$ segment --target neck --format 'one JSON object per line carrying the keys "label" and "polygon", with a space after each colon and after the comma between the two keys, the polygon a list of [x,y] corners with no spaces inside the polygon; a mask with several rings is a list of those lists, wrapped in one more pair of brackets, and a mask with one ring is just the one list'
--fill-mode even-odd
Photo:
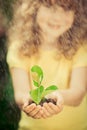
{"label": "neck", "polygon": [[41,41],[42,43],[41,48],[46,49],[53,49],[57,47],[56,41],[57,41],[55,37],[50,36],[44,33],[42,33],[41,37]]}

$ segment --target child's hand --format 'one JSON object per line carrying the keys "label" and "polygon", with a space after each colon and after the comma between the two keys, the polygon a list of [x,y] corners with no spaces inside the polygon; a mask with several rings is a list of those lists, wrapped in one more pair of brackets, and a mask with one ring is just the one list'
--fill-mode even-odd
{"label": "child's hand", "polygon": [[58,93],[60,92],[57,91],[55,92],[54,92],[48,95],[47,96],[48,100],[50,98],[54,100],[55,102],[56,100],[56,106],[54,103],[50,102],[48,103],[44,103],[41,111],[42,113],[42,117],[45,118],[50,117],[54,115],[59,113],[59,111],[60,113],[63,108],[63,103],[64,101],[62,95]]}
{"label": "child's hand", "polygon": [[31,104],[26,106],[24,104],[23,110],[27,115],[35,119],[39,119],[42,118],[40,111],[41,110],[41,106],[39,105],[37,105],[34,103]]}
{"label": "child's hand", "polygon": [[[29,116],[36,119],[42,118],[41,117],[40,111],[41,107],[40,105],[37,105],[34,103],[31,104],[31,100],[32,101],[30,96],[29,93],[24,93],[18,92],[20,93],[16,92],[15,96],[15,100],[20,109],[23,111]],[[32,105],[29,105],[30,104]]]}

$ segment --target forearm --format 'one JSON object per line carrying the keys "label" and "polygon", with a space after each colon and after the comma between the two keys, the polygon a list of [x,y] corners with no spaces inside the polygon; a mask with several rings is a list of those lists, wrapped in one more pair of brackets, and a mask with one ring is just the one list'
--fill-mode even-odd
{"label": "forearm", "polygon": [[15,100],[17,103],[18,104],[22,104],[29,98],[29,94],[30,86],[31,86],[29,80],[29,76],[26,71],[22,70],[23,69],[19,69],[15,68],[17,69],[12,69],[11,72],[13,84],[14,92]]}
{"label": "forearm", "polygon": [[18,106],[23,105],[28,99],[29,101],[29,91],[28,87],[25,86],[23,89],[23,86],[17,89],[17,87],[15,90],[15,85],[13,86],[14,88],[14,94],[15,100],[18,105]]}
{"label": "forearm", "polygon": [[77,68],[72,71],[71,78],[69,86],[69,89],[64,90],[60,90],[60,92],[64,98],[64,101],[65,105],[78,106],[81,102],[83,98],[87,92],[87,67],[80,67],[78,68]]}
{"label": "forearm", "polygon": [[60,92],[63,97],[64,101],[64,105],[74,106],[78,106],[81,102],[86,93],[86,91],[84,90],[81,91],[73,89],[68,89],[64,90],[59,90],[59,94]]}

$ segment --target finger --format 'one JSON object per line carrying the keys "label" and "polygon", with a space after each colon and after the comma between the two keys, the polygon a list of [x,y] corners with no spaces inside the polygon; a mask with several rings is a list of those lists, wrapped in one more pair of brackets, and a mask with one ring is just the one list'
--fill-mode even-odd
{"label": "finger", "polygon": [[64,101],[63,97],[60,95],[58,95],[57,106],[61,107],[59,108],[61,109],[63,107]]}
{"label": "finger", "polygon": [[54,103],[49,103],[49,105],[51,108],[52,110],[53,108],[54,114],[59,114],[57,113],[61,112],[62,108],[61,110],[60,107],[56,105],[52,104]]}
{"label": "finger", "polygon": [[36,119],[40,119],[43,118],[39,115],[37,115],[32,118]]}
{"label": "finger", "polygon": [[44,105],[43,106],[42,108],[43,112],[43,117],[46,117],[44,118],[49,117],[51,116],[51,115]]}
{"label": "finger", "polygon": [[28,114],[33,117],[40,111],[41,107],[39,104],[37,107],[36,105],[36,108],[32,111]]}
{"label": "finger", "polygon": [[51,115],[54,114],[54,110],[51,108],[49,104],[51,103],[44,103],[43,105],[47,110],[47,112],[48,110]]}
{"label": "finger", "polygon": [[45,118],[44,119],[48,117],[44,114],[44,113],[43,109],[40,110],[41,118]]}
{"label": "finger", "polygon": [[23,106],[24,107],[28,106],[29,104],[32,100],[29,94],[27,95],[26,96],[23,100],[24,103]]}
{"label": "finger", "polygon": [[23,106],[23,108],[28,106],[29,105],[29,101],[26,101]]}
{"label": "finger", "polygon": [[43,107],[40,111],[42,118],[45,119],[48,117],[45,112]]}
{"label": "finger", "polygon": [[35,109],[36,108],[36,104],[34,103],[28,106],[23,108],[23,111],[27,113],[29,113]]}
{"label": "finger", "polygon": [[50,117],[50,115],[47,110],[43,107],[43,112],[42,117],[45,119],[49,117]]}
{"label": "finger", "polygon": [[39,112],[33,117],[36,119],[41,119],[42,117],[41,113]]}

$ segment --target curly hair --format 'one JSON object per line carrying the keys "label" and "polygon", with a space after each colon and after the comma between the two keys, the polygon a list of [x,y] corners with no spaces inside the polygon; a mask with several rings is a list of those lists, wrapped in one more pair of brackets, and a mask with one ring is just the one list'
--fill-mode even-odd
{"label": "curly hair", "polygon": [[16,4],[14,6],[14,13],[13,20],[11,24],[10,28],[8,32],[9,46],[11,45],[9,44],[15,44],[13,41],[16,39],[20,39],[20,43],[21,43],[18,49],[19,53],[21,52],[22,55],[26,56],[30,56],[38,52],[38,49],[41,44],[40,35],[40,28],[38,24],[37,23],[36,18],[38,11],[38,10],[42,4],[43,4],[48,7],[58,5],[64,8],[64,10],[72,10],[75,12],[74,21],[72,27],[67,31],[60,36],[57,41],[58,43],[58,51],[66,57],[72,57],[81,44],[85,44],[86,43],[81,41],[86,40],[87,28],[87,18],[84,11],[84,7],[82,3],[82,0],[67,0],[67,3],[66,0],[18,0]]}

